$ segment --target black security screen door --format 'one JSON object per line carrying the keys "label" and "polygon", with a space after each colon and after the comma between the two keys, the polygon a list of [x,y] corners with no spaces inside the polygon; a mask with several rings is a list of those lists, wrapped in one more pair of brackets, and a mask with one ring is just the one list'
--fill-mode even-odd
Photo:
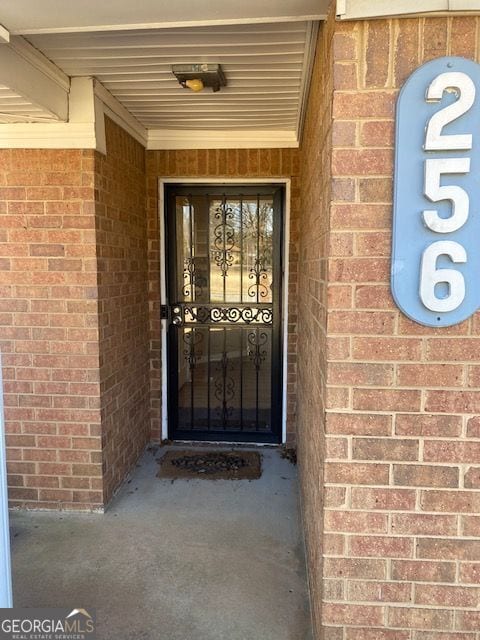
{"label": "black security screen door", "polygon": [[167,189],[168,318],[169,422],[171,439],[194,440],[256,442],[280,442],[282,409],[281,358],[281,264],[283,191],[279,185],[239,187],[211,186],[194,187],[175,185]]}

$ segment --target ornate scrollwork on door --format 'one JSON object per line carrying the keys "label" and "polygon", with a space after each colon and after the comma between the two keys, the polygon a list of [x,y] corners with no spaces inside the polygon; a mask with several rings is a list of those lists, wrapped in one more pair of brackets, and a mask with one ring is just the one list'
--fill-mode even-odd
{"label": "ornate scrollwork on door", "polygon": [[273,312],[271,307],[227,307],[200,305],[195,306],[186,304],[183,308],[184,323],[198,323],[202,324],[213,323],[238,323],[251,324],[255,323],[267,325],[271,325],[273,321]]}
{"label": "ornate scrollwork on door", "polygon": [[228,405],[235,398],[235,382],[233,377],[229,373],[232,369],[232,365],[229,360],[227,352],[224,351],[216,371],[220,374],[215,380],[214,383],[215,392],[214,390],[215,398],[220,402],[220,406],[217,410],[217,413],[225,425],[226,425],[233,412],[233,408]]}
{"label": "ornate scrollwork on door", "polygon": [[196,273],[195,258],[188,257],[184,259],[183,277],[184,283],[182,290],[183,297],[194,299],[202,296],[204,288],[207,286],[207,280],[205,276],[200,276]]}
{"label": "ornate scrollwork on door", "polygon": [[263,348],[268,343],[268,335],[264,332],[258,332],[252,331],[247,335],[248,347],[248,354],[250,359],[254,365],[256,372],[260,370],[262,364],[266,358],[267,354],[267,350]]}
{"label": "ornate scrollwork on door", "polygon": [[194,330],[186,330],[183,334],[183,341],[186,346],[184,349],[185,360],[188,362],[190,371],[194,371],[199,357],[201,357],[202,353],[199,346],[203,340],[203,336],[201,332]]}
{"label": "ornate scrollwork on door", "polygon": [[281,352],[282,263],[280,254],[282,245],[282,193],[278,185],[240,185],[236,188],[216,184],[196,186],[188,184],[168,186],[166,194],[168,213],[166,229],[169,233],[167,240],[168,266],[165,291],[169,303],[161,311],[168,328],[168,347],[169,403],[171,432],[174,438],[188,440],[277,442],[281,429]]}
{"label": "ornate scrollwork on door", "polygon": [[219,267],[224,278],[227,276],[228,270],[232,265],[234,261],[232,250],[235,245],[235,232],[234,227],[229,223],[233,221],[234,213],[234,209],[223,202],[219,207],[215,208],[214,218],[221,221],[213,230],[214,244],[215,249],[213,253],[213,257],[215,264]]}
{"label": "ornate scrollwork on door", "polygon": [[268,272],[266,268],[264,259],[257,258],[250,270],[248,278],[255,281],[248,287],[248,295],[251,297],[257,297],[257,299],[263,298],[267,298],[269,294],[269,290],[268,281],[269,281]]}

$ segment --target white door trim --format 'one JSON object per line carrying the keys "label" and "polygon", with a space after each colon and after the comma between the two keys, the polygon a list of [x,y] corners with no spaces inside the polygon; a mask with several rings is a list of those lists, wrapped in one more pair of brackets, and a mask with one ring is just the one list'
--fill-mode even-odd
{"label": "white door trim", "polygon": [[11,567],[9,525],[7,484],[6,463],[6,450],[4,420],[3,400],[2,366],[0,358],[0,608],[9,608],[13,607],[12,598]]}
{"label": "white door trim", "polygon": [[[282,258],[283,266],[282,297],[282,333],[283,341],[282,390],[282,443],[286,443],[287,429],[287,383],[288,361],[288,301],[289,261],[291,180],[286,178],[243,179],[209,178],[174,177],[176,178],[159,178],[158,209],[160,236],[160,305],[167,304],[166,288],[165,199],[165,186],[171,184],[186,184],[199,185],[218,184],[231,185],[280,184],[285,187],[285,204],[283,220],[284,227],[283,234]],[[162,440],[168,438],[168,411],[166,399],[167,393],[167,320],[161,320],[161,366],[162,370],[161,385],[161,410]]]}

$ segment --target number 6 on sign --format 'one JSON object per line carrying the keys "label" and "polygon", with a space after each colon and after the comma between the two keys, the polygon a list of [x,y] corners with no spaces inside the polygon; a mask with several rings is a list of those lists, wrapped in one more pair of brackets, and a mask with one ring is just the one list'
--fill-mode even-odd
{"label": "number 6 on sign", "polygon": [[[420,296],[425,307],[435,312],[449,312],[458,308],[462,303],[465,297],[465,281],[463,276],[459,271],[451,269],[437,269],[438,258],[443,255],[449,256],[453,263],[465,263],[467,259],[466,251],[461,245],[453,241],[438,241],[427,248],[423,253],[421,267]],[[436,296],[435,287],[444,282],[448,285],[448,295],[442,298]]]}

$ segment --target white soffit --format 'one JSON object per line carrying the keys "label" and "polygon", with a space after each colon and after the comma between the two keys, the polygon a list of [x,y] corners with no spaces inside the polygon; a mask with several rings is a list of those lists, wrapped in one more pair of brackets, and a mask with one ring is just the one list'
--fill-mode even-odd
{"label": "white soffit", "polygon": [[13,91],[8,87],[0,84],[0,123],[30,122],[49,121],[57,121],[54,117],[45,112],[42,108],[35,105],[27,99]]}
{"label": "white soffit", "polygon": [[395,3],[390,0],[337,0],[337,17],[345,20],[407,15],[435,13],[444,14],[450,12],[466,12],[471,11],[480,12],[480,0],[397,0]]}
{"label": "white soffit", "polygon": [[[298,146],[298,137],[316,39],[317,23],[296,21],[288,23],[233,25],[153,30],[142,30],[89,33],[47,34],[28,36],[29,41],[68,75],[74,77],[93,76],[147,131],[156,149],[162,147],[162,136],[169,148],[175,145],[175,132],[178,132],[178,147],[205,145],[205,138],[220,146],[232,146],[231,131],[237,132],[238,144],[268,146],[291,146],[293,138]],[[181,87],[171,72],[171,64],[194,62],[221,63],[229,84],[216,93],[208,89],[196,94]]]}
{"label": "white soffit", "polygon": [[[65,121],[69,79],[94,78],[95,104],[102,104],[103,113],[111,117],[149,148],[205,148],[298,146],[318,29],[318,20],[326,17],[331,0],[245,0],[241,3],[222,0],[144,0],[132,11],[131,0],[117,0],[113,3],[93,0],[65,4],[64,0],[4,0],[0,5],[0,24],[4,25],[6,37],[30,55],[34,51],[42,61],[39,76],[28,76],[31,89],[40,77],[43,83],[34,92],[15,85],[14,80],[28,77],[23,73],[14,73],[10,64],[0,65],[0,101],[1,145],[17,144],[28,147],[28,132],[33,131],[32,144],[37,147],[41,140],[49,142],[50,119]],[[172,63],[220,62],[226,74],[228,85],[215,95],[209,88],[197,94],[181,88],[171,72]],[[65,127],[55,125],[59,133],[52,136],[52,145],[58,146],[63,131],[65,145],[81,145],[81,131],[85,124],[69,119]],[[53,79],[62,86],[43,91],[46,70],[49,82]],[[86,148],[96,138],[89,133]],[[53,94],[61,107],[50,104]],[[52,77],[53,69],[58,70],[59,78]],[[73,136],[70,142],[67,132],[71,127]]]}
{"label": "white soffit", "polygon": [[0,7],[0,22],[14,35],[47,33],[88,32],[97,31],[195,26],[218,24],[232,24],[302,20],[320,20],[325,19],[331,0],[228,0],[142,0],[132,5],[131,0],[117,0],[108,2],[104,0],[81,0],[76,2],[61,0],[2,0]]}

